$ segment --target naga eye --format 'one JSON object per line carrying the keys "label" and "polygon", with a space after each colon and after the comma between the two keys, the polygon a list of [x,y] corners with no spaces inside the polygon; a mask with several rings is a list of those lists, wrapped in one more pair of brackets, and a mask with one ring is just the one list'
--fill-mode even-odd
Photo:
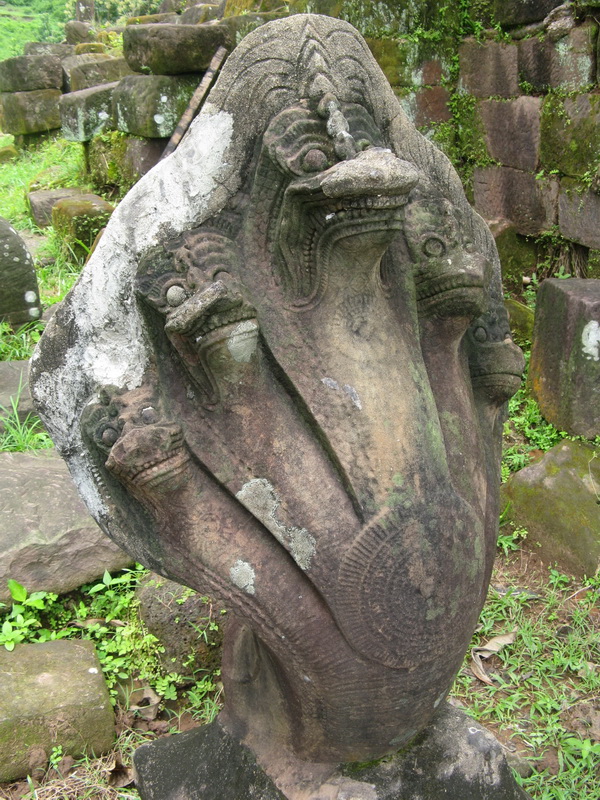
{"label": "naga eye", "polygon": [[311,149],[306,154],[302,162],[302,166],[305,171],[310,172],[324,171],[328,165],[328,160],[326,155],[322,150],[316,149]]}
{"label": "naga eye", "polygon": [[422,243],[422,249],[424,254],[431,257],[440,257],[444,255],[446,251],[446,246],[443,240],[436,236],[430,236]]}
{"label": "naga eye", "polygon": [[473,242],[471,241],[467,241],[463,244],[463,248],[465,252],[469,253],[469,254],[474,252],[475,251],[475,247]]}
{"label": "naga eye", "polygon": [[182,285],[174,284],[169,287],[166,293],[166,297],[167,303],[171,306],[176,306],[180,305],[186,300],[187,294]]}
{"label": "naga eye", "polygon": [[141,419],[143,423],[147,425],[156,423],[158,419],[158,416],[155,409],[149,406],[141,410]]}
{"label": "naga eye", "polygon": [[488,337],[487,331],[483,327],[479,326],[473,332],[473,338],[478,342],[483,343],[487,341]]}
{"label": "naga eye", "polygon": [[356,144],[357,148],[359,151],[363,151],[373,146],[371,142],[367,139],[363,138],[359,140],[358,140]]}
{"label": "naga eye", "polygon": [[119,437],[119,431],[115,428],[111,426],[105,426],[102,430],[98,432],[98,437],[103,445],[108,447],[112,447],[116,442]]}

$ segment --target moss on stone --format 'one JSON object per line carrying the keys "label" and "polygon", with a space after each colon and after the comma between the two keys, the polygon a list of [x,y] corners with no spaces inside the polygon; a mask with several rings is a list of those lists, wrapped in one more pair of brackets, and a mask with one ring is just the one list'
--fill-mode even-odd
{"label": "moss on stone", "polygon": [[70,197],[60,201],[52,209],[52,223],[55,230],[62,242],[64,249],[69,251],[79,260],[83,261],[87,256],[100,229],[104,227],[113,211],[113,207],[101,198],[93,195],[83,195],[79,197]]}
{"label": "moss on stone", "polygon": [[600,250],[595,249],[591,249],[589,253],[587,265],[587,271],[586,278],[600,279]]}
{"label": "moss on stone", "polygon": [[100,42],[92,42],[90,43],[81,43],[75,46],[74,54],[77,55],[95,53],[106,53],[106,45]]}
{"label": "moss on stone", "polygon": [[96,190],[102,190],[112,186],[116,186],[123,190],[131,187],[124,182],[124,164],[126,149],[127,135],[119,131],[111,131],[93,137],[87,149],[88,168],[91,182]]}
{"label": "moss on stone", "polygon": [[545,99],[542,107],[541,126],[540,161],[543,168],[548,172],[556,170],[569,176],[579,178],[586,176],[596,169],[600,161],[600,95],[585,94],[566,98],[556,94],[549,94]]}

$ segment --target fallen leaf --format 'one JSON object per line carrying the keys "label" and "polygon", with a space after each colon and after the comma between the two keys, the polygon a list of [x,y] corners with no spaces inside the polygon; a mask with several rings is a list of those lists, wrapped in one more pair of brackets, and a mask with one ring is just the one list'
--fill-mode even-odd
{"label": "fallen leaf", "polygon": [[483,663],[480,656],[473,649],[472,656],[471,671],[479,680],[488,685],[493,686],[494,684],[484,668]]}
{"label": "fallen leaf", "polygon": [[514,643],[518,631],[516,629],[511,632],[494,637],[482,645],[477,647],[473,648],[473,654],[477,654],[481,658],[486,659],[495,654],[499,653],[506,645]]}
{"label": "fallen leaf", "polygon": [[123,788],[132,784],[134,780],[133,771],[131,768],[124,766],[121,757],[117,754],[114,764],[108,777],[108,785],[117,788]]}

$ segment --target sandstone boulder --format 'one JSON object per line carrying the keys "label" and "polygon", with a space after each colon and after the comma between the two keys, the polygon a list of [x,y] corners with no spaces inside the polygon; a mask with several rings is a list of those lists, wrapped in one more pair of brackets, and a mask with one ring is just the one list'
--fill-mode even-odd
{"label": "sandstone boulder", "polygon": [[60,102],[60,109],[63,135],[67,140],[84,142],[90,140],[93,136],[113,128],[112,103],[112,94],[118,83],[114,82],[72,92],[62,96]]}
{"label": "sandstone boulder", "polygon": [[0,601],[6,602],[11,599],[5,582],[10,578],[18,581],[30,591],[68,592],[101,576],[105,570],[114,571],[129,565],[133,560],[115,545],[102,531],[90,516],[80,498],[62,459],[53,451],[40,451],[36,453],[0,453],[0,506],[3,510],[3,522],[0,534]]}
{"label": "sandstone boulder", "polygon": [[19,325],[39,318],[41,312],[37,279],[31,255],[26,246],[13,227],[5,220],[0,217],[0,319],[8,322],[12,325]]}
{"label": "sandstone boulder", "polygon": [[0,709],[0,782],[13,781],[29,774],[31,757],[34,750],[42,750],[47,758],[54,747],[61,747],[64,755],[79,756],[86,754],[99,756],[111,748],[114,738],[114,717],[108,691],[93,644],[89,641],[58,640],[42,643],[17,645],[11,653],[0,647],[0,694],[3,699]]}
{"label": "sandstone boulder", "polygon": [[219,46],[231,46],[229,28],[219,24],[197,25],[175,24],[162,25],[133,25],[126,28],[123,41],[124,53],[130,68],[138,72],[150,72],[156,75],[173,75],[195,73],[206,69]]}
{"label": "sandstone boulder", "polygon": [[559,567],[579,576],[593,577],[600,563],[600,452],[589,445],[574,441],[563,441],[552,448],[538,461],[513,474],[502,488],[502,496],[505,503],[511,503],[507,514],[513,522],[527,530],[527,542],[536,545],[536,552],[548,564],[558,563]]}
{"label": "sandstone boulder", "polygon": [[600,280],[572,278],[567,280],[551,279],[542,282],[537,295],[535,326],[529,373],[529,382],[545,418],[560,430],[592,438],[600,434]]}
{"label": "sandstone boulder", "polygon": [[165,138],[171,136],[201,78],[196,76],[131,75],[123,79],[115,89],[113,95],[113,110],[118,130],[138,136],[150,138]]}
{"label": "sandstone boulder", "polygon": [[32,55],[13,57],[0,62],[0,92],[13,92],[30,91],[42,89],[60,89],[62,85],[62,72],[60,60],[56,55]]}
{"label": "sandstone boulder", "polygon": [[17,136],[33,134],[53,130],[60,127],[59,99],[61,95],[60,89],[43,89],[34,91],[7,93],[0,94],[0,125],[3,131]]}

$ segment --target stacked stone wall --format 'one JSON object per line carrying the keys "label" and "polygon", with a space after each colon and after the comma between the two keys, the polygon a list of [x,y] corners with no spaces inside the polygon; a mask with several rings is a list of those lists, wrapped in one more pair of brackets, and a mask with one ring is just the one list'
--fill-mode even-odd
{"label": "stacked stone wall", "polygon": [[[66,44],[29,44],[25,55],[0,63],[0,106],[3,130],[22,137],[61,126],[64,137],[85,144],[92,177],[98,186],[116,184],[126,188],[157,161],[219,44],[231,50],[251,29],[285,13],[315,12],[343,18],[359,28],[406,111],[418,127],[446,151],[463,176],[475,208],[493,225],[510,288],[519,291],[524,272],[544,271],[549,247],[567,273],[600,277],[600,93],[598,89],[598,24],[600,0],[559,4],[556,0],[480,0],[451,4],[438,0],[364,2],[360,0],[292,0],[284,7],[276,0],[232,0],[194,5],[165,0],[156,15],[129,19],[123,29],[96,30],[90,22],[74,21],[66,25]],[[124,51],[116,52],[108,46],[121,33]]]}

